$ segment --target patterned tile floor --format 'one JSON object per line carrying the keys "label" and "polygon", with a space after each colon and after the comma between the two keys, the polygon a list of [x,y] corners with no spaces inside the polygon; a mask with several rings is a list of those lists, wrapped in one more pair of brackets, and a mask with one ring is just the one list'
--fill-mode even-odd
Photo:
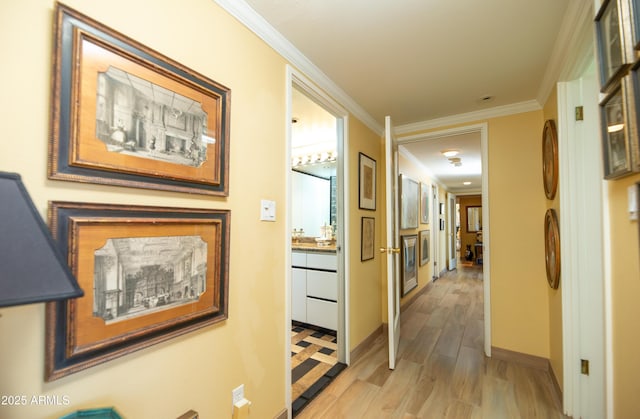
{"label": "patterned tile floor", "polygon": [[291,333],[292,397],[292,411],[294,417],[347,366],[337,361],[337,351],[336,336],[329,331],[320,331],[309,329],[299,325],[293,325]]}

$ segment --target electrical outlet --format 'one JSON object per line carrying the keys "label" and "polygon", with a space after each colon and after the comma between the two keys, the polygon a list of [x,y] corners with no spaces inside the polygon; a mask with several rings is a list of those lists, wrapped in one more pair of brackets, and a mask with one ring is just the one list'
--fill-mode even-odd
{"label": "electrical outlet", "polygon": [[244,399],[244,384],[242,384],[236,388],[232,391],[232,412],[233,410],[233,406]]}

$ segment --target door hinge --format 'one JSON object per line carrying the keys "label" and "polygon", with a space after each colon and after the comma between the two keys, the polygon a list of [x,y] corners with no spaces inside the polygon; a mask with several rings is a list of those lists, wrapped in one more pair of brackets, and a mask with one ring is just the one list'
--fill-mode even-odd
{"label": "door hinge", "polygon": [[581,359],[581,374],[585,375],[589,375],[589,360],[587,360]]}
{"label": "door hinge", "polygon": [[584,106],[579,106],[575,107],[575,117],[576,121],[582,121],[584,120],[583,107]]}

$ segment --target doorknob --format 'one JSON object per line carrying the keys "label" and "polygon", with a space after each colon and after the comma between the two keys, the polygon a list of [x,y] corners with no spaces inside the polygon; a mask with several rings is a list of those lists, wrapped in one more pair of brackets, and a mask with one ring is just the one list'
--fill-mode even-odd
{"label": "doorknob", "polygon": [[396,254],[400,253],[400,249],[398,248],[380,248],[380,253],[395,254]]}

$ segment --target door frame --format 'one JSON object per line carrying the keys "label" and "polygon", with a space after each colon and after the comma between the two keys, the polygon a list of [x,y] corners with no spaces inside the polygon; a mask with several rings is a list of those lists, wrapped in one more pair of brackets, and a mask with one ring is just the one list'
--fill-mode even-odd
{"label": "door frame", "polygon": [[[560,216],[563,346],[563,404],[565,414],[576,417],[612,417],[610,394],[612,387],[611,367],[612,357],[610,344],[611,322],[610,279],[605,276],[605,255],[609,250],[604,248],[609,242],[605,237],[606,206],[604,197],[606,185],[601,179],[602,167],[598,97],[599,91],[595,68],[595,62],[592,57],[589,65],[579,77],[574,80],[558,83],[558,115],[559,185]],[[580,358],[589,360],[589,375],[582,375],[580,365]],[[583,106],[584,121],[575,122],[575,106]]]}
{"label": "door frame", "polygon": [[[285,152],[286,160],[284,176],[286,191],[286,225],[284,233],[285,249],[285,331],[290,330],[291,320],[291,287],[292,283],[291,270],[291,242],[292,220],[291,216],[292,196],[290,173],[292,168],[291,161],[292,130],[291,126],[292,114],[292,96],[294,87],[299,89],[336,118],[337,137],[337,189],[338,203],[337,216],[339,228],[336,235],[338,283],[338,328],[337,333],[338,343],[337,352],[339,361],[349,365],[350,361],[349,344],[349,258],[345,255],[349,255],[349,183],[347,177],[349,173],[348,154],[349,150],[348,141],[348,133],[349,113],[339,104],[319,88],[308,77],[287,63],[286,68],[286,107],[285,116],[286,138]],[[284,355],[285,359],[285,401],[287,406],[291,407],[291,337],[288,331],[285,335]]]}
{"label": "door frame", "polygon": [[488,161],[488,123],[483,123],[466,125],[464,126],[418,134],[397,137],[398,145],[414,142],[427,141],[450,136],[472,133],[480,133],[481,143],[482,181],[482,208],[483,230],[483,282],[484,304],[484,351],[486,356],[491,357],[491,294],[490,261],[491,257],[490,234],[489,166]]}
{"label": "door frame", "polygon": [[458,257],[457,256],[457,242],[456,227],[457,215],[456,211],[457,195],[449,192],[447,192],[446,196],[448,212],[447,213],[447,232],[448,236],[447,241],[447,270],[452,270],[457,268]]}

